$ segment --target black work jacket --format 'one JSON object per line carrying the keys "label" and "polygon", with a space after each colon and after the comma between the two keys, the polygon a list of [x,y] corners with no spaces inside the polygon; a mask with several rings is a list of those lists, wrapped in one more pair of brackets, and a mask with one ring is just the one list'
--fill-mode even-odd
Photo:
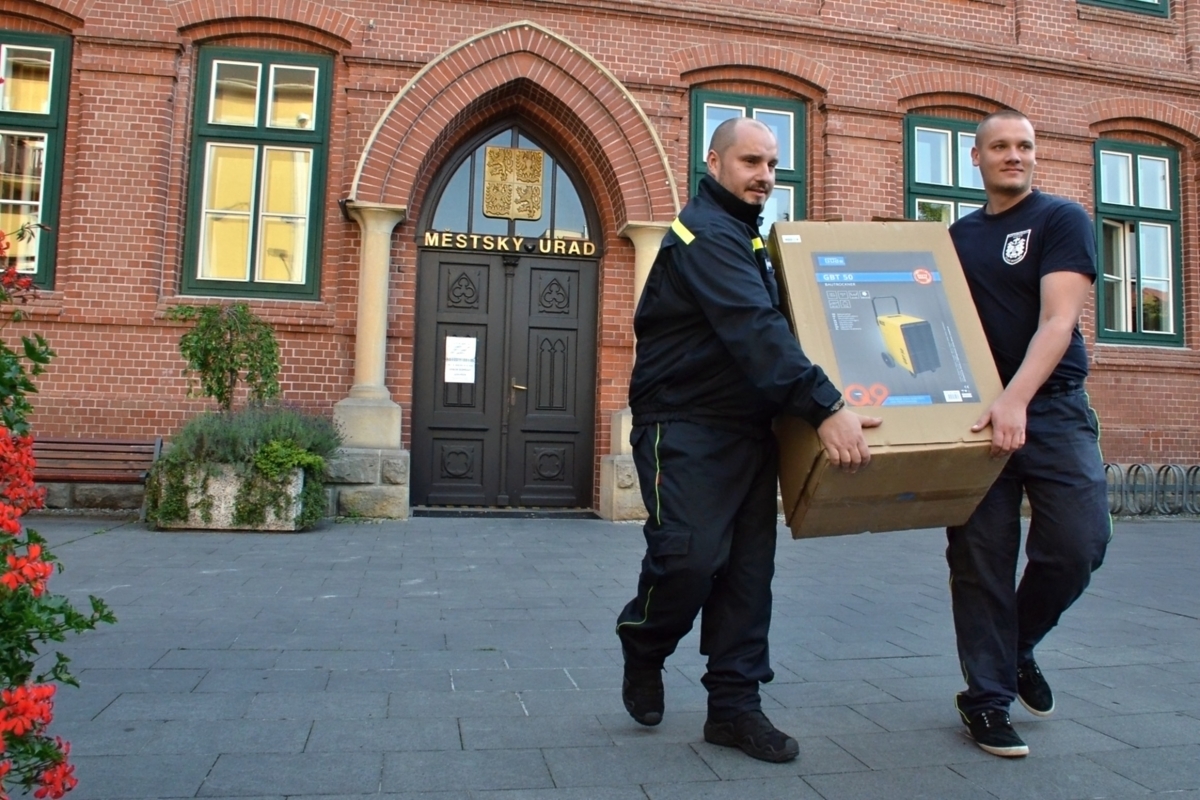
{"label": "black work jacket", "polygon": [[841,393],[804,354],[779,308],[779,291],[757,228],[762,207],[741,201],[709,176],[704,176],[695,195],[669,229],[651,269],[635,314],[636,354],[629,395],[634,425],[681,419],[765,436],[773,416],[781,412],[801,417],[816,427],[827,417]]}

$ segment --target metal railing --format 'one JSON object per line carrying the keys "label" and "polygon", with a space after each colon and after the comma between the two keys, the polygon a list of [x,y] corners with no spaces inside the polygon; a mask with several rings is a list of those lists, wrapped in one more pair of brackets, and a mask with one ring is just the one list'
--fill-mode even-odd
{"label": "metal railing", "polygon": [[1110,514],[1122,516],[1200,514],[1200,465],[1184,466],[1176,464],[1153,465],[1142,463],[1128,465],[1104,464]]}

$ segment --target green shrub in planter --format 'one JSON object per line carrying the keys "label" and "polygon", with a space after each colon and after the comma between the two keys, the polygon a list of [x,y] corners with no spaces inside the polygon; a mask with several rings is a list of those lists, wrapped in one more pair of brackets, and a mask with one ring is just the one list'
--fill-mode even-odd
{"label": "green shrub in planter", "polygon": [[260,406],[232,412],[208,412],[195,417],[183,427],[151,471],[146,487],[146,519],[160,527],[186,522],[195,510],[204,522],[211,522],[212,498],[207,490],[209,481],[228,467],[241,479],[234,505],[233,525],[251,529],[266,523],[269,509],[280,517],[290,505],[289,487],[296,468],[304,472],[303,487],[294,520],[296,529],[307,528],[325,516],[324,480],[326,461],[340,446],[341,438],[330,419],[283,406]]}

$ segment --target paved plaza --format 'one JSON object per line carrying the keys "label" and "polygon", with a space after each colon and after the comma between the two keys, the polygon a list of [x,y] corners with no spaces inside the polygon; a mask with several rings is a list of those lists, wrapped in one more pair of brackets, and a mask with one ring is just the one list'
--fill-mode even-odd
{"label": "paved plaza", "polygon": [[120,621],[64,645],[83,688],[62,687],[51,732],[71,740],[80,783],[70,800],[169,798],[460,800],[806,800],[1200,798],[1200,520],[1122,521],[1094,584],[1037,653],[1060,706],[1052,719],[1041,722],[1016,707],[1013,722],[1032,750],[1027,760],[989,757],[970,742],[951,705],[962,684],[954,653],[942,532],[926,530],[793,542],[781,526],[771,647],[777,679],[764,687],[764,707],[771,719],[800,740],[800,759],[776,766],[701,741],[705,703],[695,631],[668,662],[666,718],[656,729],[641,728],[622,710],[620,651],[613,630],[617,610],[633,596],[643,541],[639,525],[577,520],[423,518],[393,523],[329,523],[307,534],[154,533],[134,521],[41,516],[30,519],[67,567],[50,585],[80,603],[93,593],[110,603]]}

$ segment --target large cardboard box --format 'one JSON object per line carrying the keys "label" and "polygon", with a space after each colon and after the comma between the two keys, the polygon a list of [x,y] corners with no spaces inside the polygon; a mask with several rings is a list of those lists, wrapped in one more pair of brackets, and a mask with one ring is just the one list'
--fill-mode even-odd
{"label": "large cardboard box", "polygon": [[1004,460],[989,457],[991,427],[974,434],[969,429],[1003,389],[947,229],[942,223],[904,222],[841,223],[789,222],[774,225],[769,246],[789,321],[808,357],[822,366],[856,412],[884,419],[881,427],[864,431],[873,456],[868,468],[850,476],[830,466],[813,427],[795,417],[781,417],[777,425],[781,448],[781,492],[787,521],[795,538],[964,524],[999,473]]}

